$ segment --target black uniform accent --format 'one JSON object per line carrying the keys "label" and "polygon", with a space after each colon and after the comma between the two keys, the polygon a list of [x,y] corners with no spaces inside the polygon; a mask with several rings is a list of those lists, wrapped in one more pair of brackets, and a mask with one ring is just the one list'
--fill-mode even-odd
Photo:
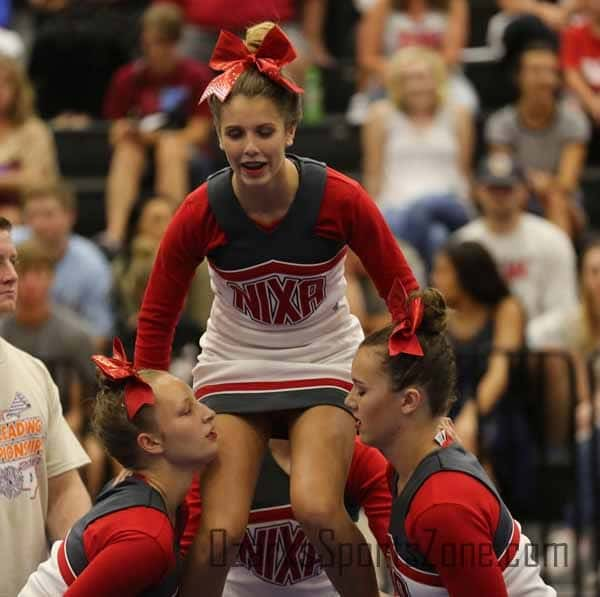
{"label": "black uniform accent", "polygon": [[[513,532],[513,518],[493,484],[480,464],[473,455],[465,451],[463,447],[457,444],[453,444],[428,455],[420,463],[399,496],[394,499],[390,520],[390,532],[392,536],[397,554],[410,566],[423,572],[437,574],[436,570],[427,560],[426,555],[419,552],[414,544],[409,543],[405,530],[405,521],[415,494],[430,476],[442,471],[462,472],[469,475],[483,484],[496,498],[500,505],[500,514],[498,526],[493,541],[494,552],[499,559],[510,544]],[[392,491],[394,494],[397,483],[396,477],[392,481]],[[463,546],[473,548],[477,558],[477,546]]]}
{"label": "black uniform accent", "polygon": [[224,270],[243,269],[273,260],[299,264],[309,264],[325,262],[334,257],[344,246],[345,242],[315,236],[314,232],[322,203],[327,176],[326,164],[308,158],[293,156],[289,156],[297,166],[300,178],[298,191],[287,213],[279,224],[271,231],[264,230],[249,218],[240,205],[233,191],[232,184],[232,170],[228,167],[216,172],[208,178],[208,201],[217,222],[227,239],[227,244],[208,253],[209,260],[218,268]]}
{"label": "black uniform accent", "polygon": [[[157,491],[144,481],[134,476],[130,476],[115,486],[107,485],[98,496],[96,502],[90,511],[75,523],[68,535],[65,542],[65,552],[69,563],[75,575],[79,576],[89,563],[84,548],[83,536],[87,527],[96,520],[118,511],[135,507],[149,507],[158,510],[168,516],[167,509],[162,497]],[[141,593],[141,597],[172,597],[178,594],[180,566],[177,541],[174,542],[174,550],[176,561],[176,566],[159,584]]]}

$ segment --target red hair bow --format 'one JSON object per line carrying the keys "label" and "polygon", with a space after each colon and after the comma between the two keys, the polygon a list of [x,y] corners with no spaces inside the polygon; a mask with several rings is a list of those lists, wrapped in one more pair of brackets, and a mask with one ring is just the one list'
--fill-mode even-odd
{"label": "red hair bow", "polygon": [[417,356],[424,356],[423,350],[416,335],[416,331],[422,320],[424,308],[420,296],[410,299],[403,284],[396,278],[389,293],[387,304],[395,324],[388,342],[389,356],[395,356],[402,353]]}
{"label": "red hair bow", "polygon": [[153,391],[149,385],[140,378],[138,372],[128,360],[122,343],[120,339],[115,337],[113,343],[113,357],[108,357],[101,355],[95,355],[91,357],[95,364],[107,378],[113,381],[118,381],[127,380],[125,388],[125,397],[124,401],[127,413],[128,419],[132,420],[143,405],[153,405],[155,401]]}
{"label": "red hair bow", "polygon": [[295,93],[303,93],[303,89],[284,77],[281,72],[282,67],[296,59],[296,53],[290,41],[280,28],[275,26],[266,35],[261,45],[255,53],[251,52],[239,37],[227,31],[221,31],[210,61],[209,66],[215,70],[224,71],[221,75],[216,76],[208,85],[201,96],[200,103],[213,94],[223,103],[226,99],[235,83],[241,74],[253,65],[262,73],[276,83]]}

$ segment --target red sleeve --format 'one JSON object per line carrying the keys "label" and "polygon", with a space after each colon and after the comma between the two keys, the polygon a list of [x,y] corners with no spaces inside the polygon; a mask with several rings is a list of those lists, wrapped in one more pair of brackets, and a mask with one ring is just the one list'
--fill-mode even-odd
{"label": "red sleeve", "polygon": [[200,524],[201,510],[202,505],[200,493],[199,474],[195,474],[185,499],[185,504],[188,513],[185,527],[180,539],[179,546],[182,557],[185,557],[191,546]]}
{"label": "red sleeve", "polygon": [[579,27],[571,26],[565,29],[562,34],[561,39],[560,56],[563,69],[579,69],[582,57],[579,47]]}
{"label": "red sleeve", "polygon": [[345,241],[360,259],[382,298],[386,301],[395,278],[399,278],[403,283],[408,293],[418,290],[418,284],[396,240],[375,203],[362,187],[355,181],[333,170],[328,167],[328,180],[317,227],[317,233]]}
{"label": "red sleeve", "polygon": [[133,104],[134,87],[133,82],[133,65],[129,64],[122,67],[114,74],[107,91],[104,100],[103,112],[106,119],[113,120],[126,117],[132,108]]}
{"label": "red sleeve", "polygon": [[168,571],[171,561],[169,554],[165,553],[161,545],[152,537],[138,532],[124,540],[110,544],[101,551],[87,566],[81,575],[70,585],[65,593],[66,597],[105,597],[109,595],[137,595],[147,588],[158,583]]}
{"label": "red sleeve", "polygon": [[405,525],[408,538],[436,569],[439,573],[450,597],[461,597],[465,595],[493,595],[497,597],[508,596],[501,568],[494,552],[492,539],[496,532],[500,509],[497,499],[482,483],[463,473],[441,472],[430,477],[414,497]]}
{"label": "red sleeve", "polygon": [[382,454],[376,449],[365,445],[357,439],[355,443],[355,449],[350,468],[346,489],[350,496],[356,500],[364,510],[367,517],[370,529],[382,550],[386,552],[389,541],[388,533],[392,500],[386,475],[387,462]]}
{"label": "red sleeve", "polygon": [[169,226],[162,240],[145,293],[139,316],[135,352],[135,363],[137,367],[167,370],[169,365],[171,349],[175,328],[197,266],[211,249],[225,242],[225,236],[218,226],[208,203],[207,185],[205,184],[190,194],[179,208]]}

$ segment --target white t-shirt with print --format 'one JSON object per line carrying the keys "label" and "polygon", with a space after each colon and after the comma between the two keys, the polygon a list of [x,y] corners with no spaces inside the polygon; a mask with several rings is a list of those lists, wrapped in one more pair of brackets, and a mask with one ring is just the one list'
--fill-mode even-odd
{"label": "white t-shirt with print", "polygon": [[490,251],[515,296],[523,303],[529,320],[556,308],[569,308],[577,302],[576,278],[576,256],[572,245],[565,233],[554,224],[536,215],[523,213],[515,230],[507,234],[495,234],[487,225],[483,218],[476,219],[457,231],[454,236],[462,241],[478,241]]}
{"label": "white t-shirt with print", "polygon": [[64,419],[57,389],[44,364],[0,338],[0,559],[2,572],[0,582],[0,597],[14,597],[40,563],[48,557],[48,546],[45,527],[48,504],[48,479],[88,463],[89,459]]}

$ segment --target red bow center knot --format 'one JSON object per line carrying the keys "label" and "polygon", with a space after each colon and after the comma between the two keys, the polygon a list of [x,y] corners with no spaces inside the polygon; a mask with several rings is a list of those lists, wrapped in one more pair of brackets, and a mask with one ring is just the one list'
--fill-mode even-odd
{"label": "red bow center knot", "polygon": [[422,320],[424,308],[421,297],[409,298],[405,288],[399,279],[395,279],[387,301],[390,312],[395,323],[389,339],[388,346],[390,356],[396,356],[400,354],[407,354],[420,357],[424,356],[423,350],[419,342],[416,332]]}
{"label": "red bow center knot", "polygon": [[92,360],[105,377],[112,381],[126,381],[124,403],[126,408],[128,419],[132,420],[140,409],[145,405],[153,405],[155,402],[154,394],[152,388],[139,376],[139,372],[127,358],[124,348],[120,339],[116,337],[113,342],[113,356],[109,357],[102,355],[96,355],[92,356]]}

